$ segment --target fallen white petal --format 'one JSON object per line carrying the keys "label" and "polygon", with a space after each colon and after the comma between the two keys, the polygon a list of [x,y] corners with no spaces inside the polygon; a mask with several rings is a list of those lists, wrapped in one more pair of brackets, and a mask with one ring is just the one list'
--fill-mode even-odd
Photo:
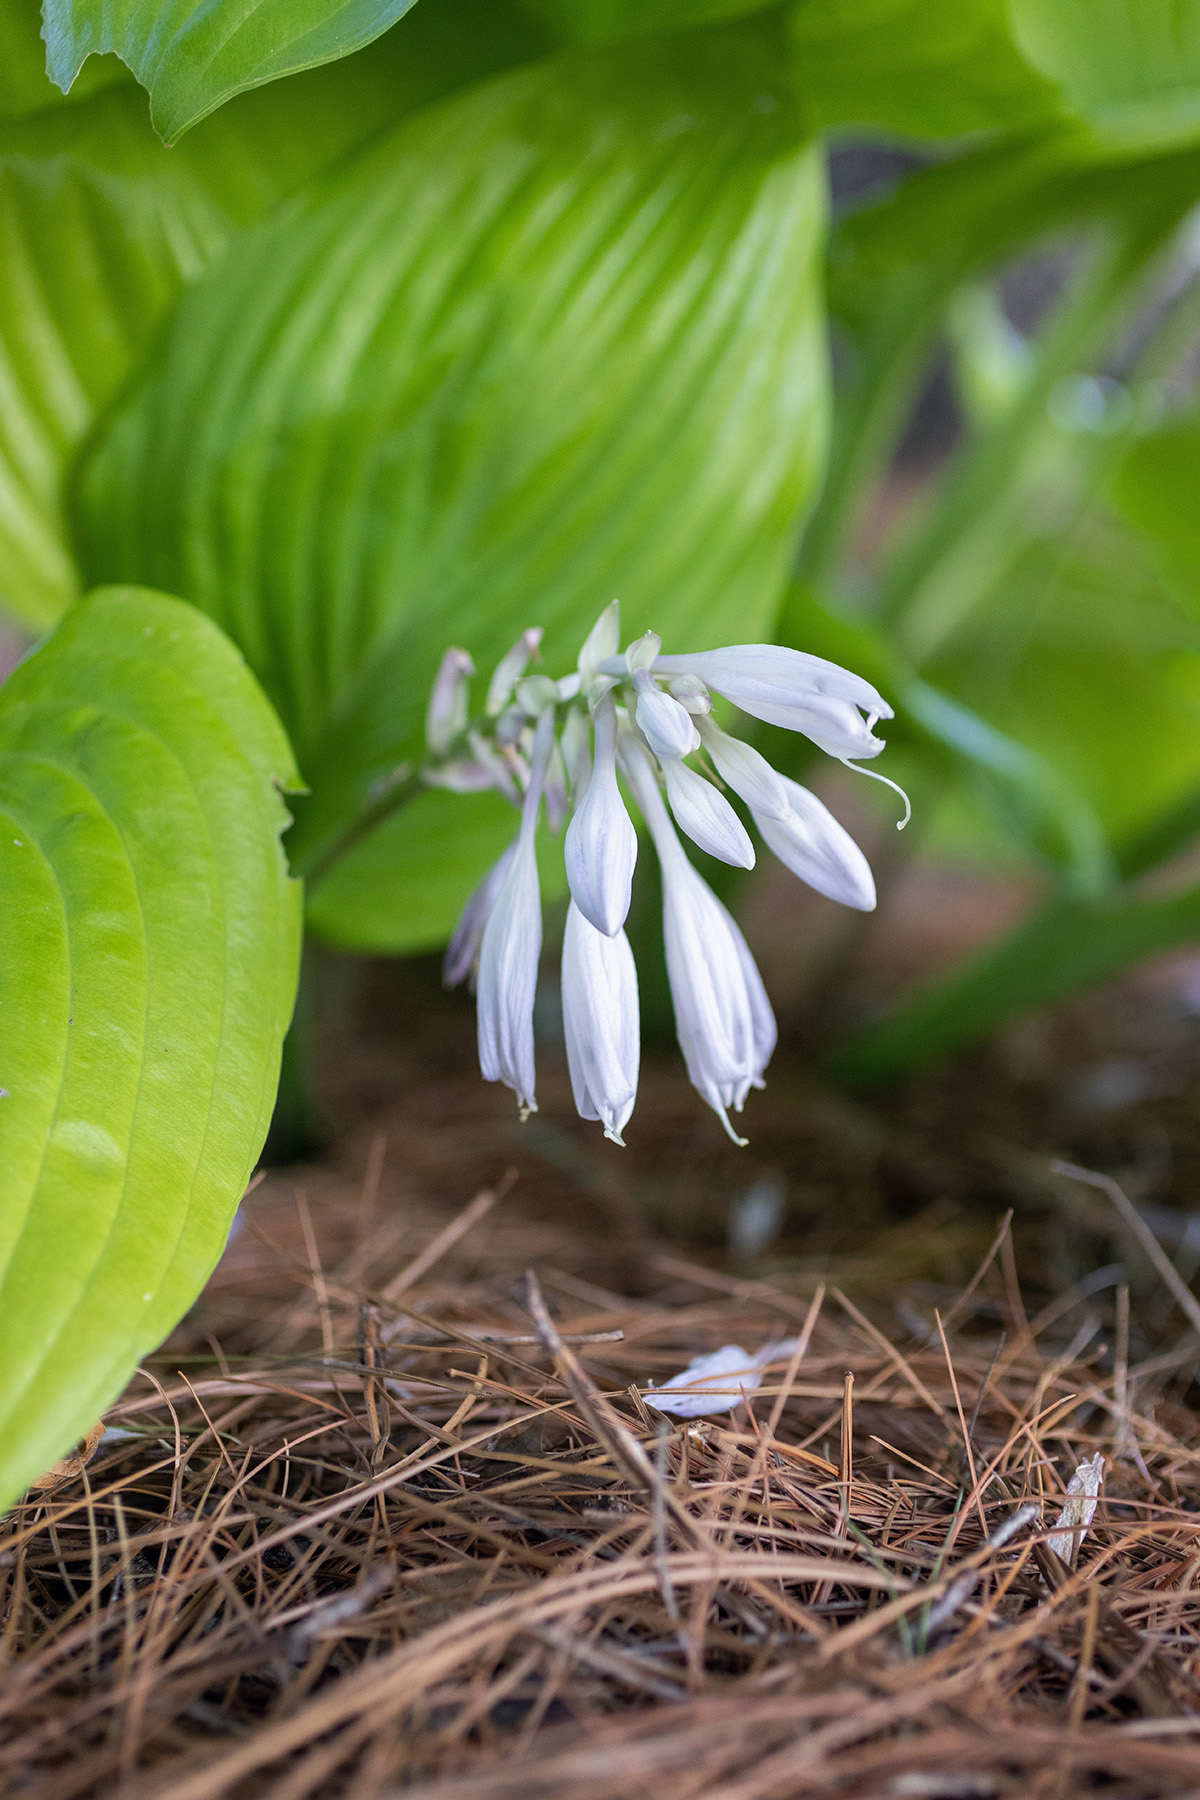
{"label": "fallen white petal", "polygon": [[[758,1389],[767,1365],[790,1358],[798,1340],[792,1338],[769,1343],[752,1356],[737,1345],[726,1345],[715,1351],[695,1358],[682,1372],[658,1387],[642,1389],[644,1400],[657,1411],[680,1417],[691,1418],[728,1412]],[[702,1390],[698,1392],[678,1392],[682,1390]]]}
{"label": "fallen white petal", "polygon": [[1047,1547],[1052,1550],[1070,1567],[1074,1567],[1080,1547],[1095,1514],[1104,1472],[1104,1457],[1099,1451],[1094,1457],[1081,1463],[1068,1484],[1066,1501],[1055,1523],[1055,1531],[1046,1539]]}

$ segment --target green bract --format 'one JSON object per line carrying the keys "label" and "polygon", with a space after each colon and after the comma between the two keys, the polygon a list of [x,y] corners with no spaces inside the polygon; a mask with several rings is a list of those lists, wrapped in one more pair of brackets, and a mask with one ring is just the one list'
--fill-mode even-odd
{"label": "green bract", "polygon": [[[819,164],[785,82],[779,28],[772,19],[676,41],[657,38],[543,63],[425,110],[304,203],[259,230],[185,298],[161,356],[97,444],[81,480],[80,541],[90,579],[141,579],[179,592],[211,613],[240,645],[284,718],[313,791],[291,841],[298,867],[311,870],[373,789],[418,744],[425,692],[450,634],[485,667],[529,619],[546,626],[546,657],[564,659],[601,603],[619,593],[628,623],[710,644],[769,632],[824,436],[825,366],[818,287],[824,216]],[[367,909],[348,860],[333,899],[317,890],[315,916],[340,942],[397,949],[444,934],[487,857],[463,858],[457,829],[423,830],[423,878],[446,902],[409,909],[410,872],[388,881],[381,845],[362,852],[377,886]]]}
{"label": "green bract", "polygon": [[0,1466],[1,1506],[80,1436],[194,1299],[221,1250],[269,1120],[298,965],[299,887],[289,879],[278,838],[287,816],[278,789],[296,783],[288,741],[235,650],[210,622],[177,600],[138,589],[104,589],[80,604],[0,691],[0,1084]]}

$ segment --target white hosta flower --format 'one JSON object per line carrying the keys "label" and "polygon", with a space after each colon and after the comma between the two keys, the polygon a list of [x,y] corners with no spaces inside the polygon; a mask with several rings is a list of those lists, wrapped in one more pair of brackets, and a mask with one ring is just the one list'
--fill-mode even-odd
{"label": "white hosta flower", "polygon": [[601,1121],[606,1137],[623,1146],[622,1131],[634,1107],[639,1070],[640,1036],[637,979],[632,953],[623,930],[609,936],[595,929],[572,901],[568,909],[562,956],[562,996],[565,1043],[575,1103],[581,1118]]}
{"label": "white hosta flower", "polygon": [[627,749],[624,764],[657,849],[662,869],[666,958],[678,1038],[692,1084],[716,1112],[733,1141],[743,1144],[728,1121],[728,1108],[740,1110],[750,1086],[762,1086],[762,1075],[777,1040],[774,1019],[757,969],[736,923],[687,859],[673,830],[651,766],[635,743]]}
{"label": "white hosta flower", "polygon": [[443,965],[443,980],[447,987],[457,986],[469,977],[473,988],[480,949],[487,920],[515,854],[516,844],[515,839],[487,872],[467,901],[445,954]]}
{"label": "white hosta flower", "polygon": [[755,865],[755,852],[747,832],[728,801],[711,783],[681,761],[667,760],[662,766],[670,808],[680,829],[702,849],[727,864],[749,869]]}
{"label": "white hosta flower", "polygon": [[794,874],[817,891],[838,902],[863,911],[873,910],[876,904],[875,885],[870,867],[861,849],[817,797],[790,779],[779,777],[789,804],[788,816],[784,821],[755,812],[755,822],[768,847]]}
{"label": "white hosta flower", "polygon": [[543,628],[530,628],[523,632],[517,642],[498,663],[489,682],[484,710],[488,717],[498,717],[510,702],[516,682],[524,673],[529,662],[537,652],[543,635]]}
{"label": "white hosta flower", "polygon": [[465,729],[468,719],[469,697],[468,680],[474,672],[473,660],[465,650],[452,648],[445,652],[432,688],[426,714],[425,731],[427,747],[437,755],[448,750],[454,739]]}
{"label": "white hosta flower", "polygon": [[[558,678],[526,671],[541,642],[540,629],[525,631],[492,674],[483,715],[469,714],[470,657],[462,650],[447,651],[435,680],[427,715],[427,751],[404,780],[466,791],[495,786],[522,809],[519,837],[470,897],[446,956],[447,983],[477,976],[479,1051],[484,1075],[514,1088],[524,1114],[535,1109],[533,1008],[542,935],[534,837],[541,804],[554,831],[574,808],[564,847],[571,898],[563,955],[564,1031],[577,1106],[618,1144],[633,1105],[638,1073],[637,984],[624,928],[638,843],[616,776],[619,762],[638,799],[662,864],[666,956],[678,1037],[692,1082],[738,1144],[728,1116],[761,1081],[776,1040],[775,1020],[759,973],[735,921],[687,860],[671,819],[703,850],[734,866],[753,867],[755,848],[726,791],[745,801],[770,848],[801,879],[844,904],[866,910],[876,903],[870,869],[858,848],[815,796],[778,774],[758,752],[721,729],[711,717],[713,691],[760,719],[799,731],[851,768],[895,786],[858,762],[883,748],[872,727],[892,711],[867,681],[820,658],[775,646],[745,645],[667,657],[652,631],[619,652],[619,609],[615,601],[602,612],[580,651],[576,670]],[[685,761],[703,742],[719,780]]]}
{"label": "white hosta flower", "polygon": [[611,937],[622,928],[629,911],[632,877],[637,855],[637,837],[618,787],[616,772],[617,715],[614,699],[610,694],[603,696],[595,709],[592,772],[565,837],[564,854],[568,881],[575,905],[595,929]]}
{"label": "white hosta flower", "polygon": [[538,722],[528,788],[523,802],[521,824],[511,860],[485,923],[479,956],[477,995],[477,1026],[479,1058],[484,1079],[503,1082],[515,1091],[523,1117],[536,1110],[533,1011],[542,936],[541,904],[535,849],[536,822],[549,754],[555,742],[553,709],[548,709]]}
{"label": "white hosta flower", "polygon": [[709,718],[700,718],[698,724],[701,739],[721,777],[750,807],[755,814],[782,820],[788,817],[789,805],[783,779],[756,749],[722,730]]}
{"label": "white hosta flower", "polygon": [[653,669],[656,676],[695,675],[743,711],[766,722],[800,732],[838,759],[873,757],[884,748],[883,741],[872,735],[875,720],[892,718],[892,710],[868,681],[826,660],[793,649],[767,645],[738,645],[718,650],[657,657]]}

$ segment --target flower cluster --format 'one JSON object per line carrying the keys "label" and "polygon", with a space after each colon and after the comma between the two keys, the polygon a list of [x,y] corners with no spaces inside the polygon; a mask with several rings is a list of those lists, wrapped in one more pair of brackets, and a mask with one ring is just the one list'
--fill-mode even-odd
{"label": "flower cluster", "polygon": [[517,837],[471,896],[447,952],[445,972],[451,986],[471,977],[476,985],[479,1053],[483,1074],[514,1089],[524,1118],[536,1108],[533,1011],[543,928],[534,836],[541,807],[555,832],[571,812],[563,846],[570,897],[562,952],[562,1023],[577,1110],[619,1145],[637,1094],[640,1040],[636,970],[625,930],[639,840],[621,786],[635,803],[661,862],[666,958],[677,1030],[690,1080],[738,1144],[729,1116],[762,1081],[776,1038],[775,1021],[758,969],[733,918],[690,863],[676,830],[728,865],[754,866],[754,845],[726,790],[741,798],[765,843],[788,868],[819,892],[866,911],[876,904],[871,870],[858,846],[812,793],[780,774],[751,746],[724,731],[710,714],[714,692],[755,718],[802,733],[842,763],[872,757],[885,747],[872,728],[892,711],[867,681],[833,664],[791,649],[753,644],[668,656],[652,631],[620,653],[617,602],[605,609],[582,647],[576,672],[559,681],[526,672],[541,635],[528,630],[493,672],[482,719],[469,719],[470,658],[462,650],[448,650],[434,684],[427,715],[425,781],[463,791],[496,786],[521,808]]}

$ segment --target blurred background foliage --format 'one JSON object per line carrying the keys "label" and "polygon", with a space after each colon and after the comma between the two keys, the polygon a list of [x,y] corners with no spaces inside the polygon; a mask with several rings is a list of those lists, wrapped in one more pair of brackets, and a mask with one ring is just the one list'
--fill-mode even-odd
{"label": "blurred background foliage", "polygon": [[401,952],[434,947],[512,826],[503,800],[429,793],[362,836],[355,826],[418,746],[426,691],[442,648],[460,642],[485,669],[524,626],[544,625],[547,666],[566,665],[598,607],[618,593],[630,635],[653,625],[673,648],[770,638],[841,660],[875,680],[898,707],[882,769],[912,788],[919,816],[904,847],[1034,871],[1039,899],[1014,932],[841,1045],[837,1065],[849,1079],[886,1078],[1135,959],[1200,937],[1200,361],[1200,0],[342,0],[261,0],[255,5],[46,0],[45,42],[32,0],[0,0],[0,596],[17,629],[42,631],[92,583],[129,580],[180,594],[230,632],[281,713],[309,788],[289,838],[315,935],[349,950]]}

